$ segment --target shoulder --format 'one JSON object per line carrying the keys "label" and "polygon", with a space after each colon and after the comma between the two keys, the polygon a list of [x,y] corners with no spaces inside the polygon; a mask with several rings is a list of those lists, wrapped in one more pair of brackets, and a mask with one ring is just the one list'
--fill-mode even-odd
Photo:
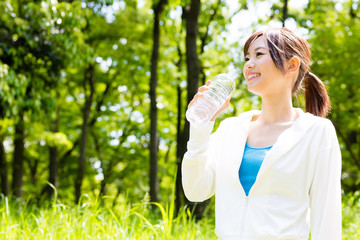
{"label": "shoulder", "polygon": [[306,113],[305,116],[306,119],[303,119],[304,123],[303,124],[308,126],[307,132],[314,140],[315,142],[315,139],[319,139],[320,143],[318,144],[323,145],[324,145],[325,148],[331,146],[339,146],[335,127],[331,120],[313,115],[309,113]]}
{"label": "shoulder", "polygon": [[321,131],[319,130],[326,131],[335,132],[335,128],[334,125],[331,120],[330,120],[326,118],[315,116],[313,114],[309,113],[305,113],[305,118],[307,119],[303,121],[305,121],[311,126],[309,127],[316,131]]}

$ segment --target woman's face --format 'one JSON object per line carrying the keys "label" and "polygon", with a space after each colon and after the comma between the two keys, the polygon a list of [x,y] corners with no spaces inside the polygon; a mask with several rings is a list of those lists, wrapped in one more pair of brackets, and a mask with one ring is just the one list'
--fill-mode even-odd
{"label": "woman's face", "polygon": [[269,49],[264,37],[260,35],[250,46],[245,56],[245,63],[243,71],[244,76],[247,82],[248,90],[263,97],[269,95],[282,93],[285,89],[287,91],[292,89],[291,81],[286,81],[285,76],[276,66],[271,57]]}

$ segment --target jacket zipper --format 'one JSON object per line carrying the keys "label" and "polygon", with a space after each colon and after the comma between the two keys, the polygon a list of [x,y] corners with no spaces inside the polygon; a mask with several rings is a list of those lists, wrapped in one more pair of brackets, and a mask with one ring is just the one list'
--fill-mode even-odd
{"label": "jacket zipper", "polygon": [[243,239],[244,234],[244,230],[245,220],[247,214],[248,206],[249,197],[247,196],[245,196],[245,206],[244,211],[242,217],[242,223],[240,235],[241,235],[241,239]]}

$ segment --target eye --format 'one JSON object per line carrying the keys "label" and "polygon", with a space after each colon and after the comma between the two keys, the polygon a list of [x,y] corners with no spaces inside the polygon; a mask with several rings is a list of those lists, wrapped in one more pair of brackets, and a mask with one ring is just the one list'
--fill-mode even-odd
{"label": "eye", "polygon": [[247,57],[245,57],[245,62],[249,61],[249,58]]}
{"label": "eye", "polygon": [[256,52],[256,56],[259,56],[264,55],[262,52]]}

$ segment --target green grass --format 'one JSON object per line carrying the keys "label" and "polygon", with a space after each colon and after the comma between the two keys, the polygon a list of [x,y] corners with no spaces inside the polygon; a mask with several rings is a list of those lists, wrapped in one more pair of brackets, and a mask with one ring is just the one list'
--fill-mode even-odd
{"label": "green grass", "polygon": [[99,201],[87,198],[83,198],[80,205],[74,206],[70,206],[57,202],[53,202],[40,207],[30,204],[22,203],[18,201],[11,201],[7,198],[1,197],[0,202],[0,239],[101,239],[120,239],[133,240],[164,239],[168,240],[175,239],[184,239],[188,240],[202,239],[207,240],[216,239],[213,228],[214,224],[212,219],[205,219],[195,222],[189,210],[185,209],[181,210],[177,217],[173,216],[175,206],[171,203],[166,205],[165,207],[159,204],[152,204],[145,202],[134,204],[129,202],[125,202],[114,208],[101,205]]}
{"label": "green grass", "polygon": [[[177,217],[174,216],[174,204],[172,201],[164,206],[159,204],[151,204],[145,201],[138,203],[132,203],[125,201],[112,208],[100,203],[97,199],[90,199],[89,197],[83,196],[80,204],[75,206],[66,205],[55,199],[51,202],[38,207],[34,204],[26,203],[15,200],[10,200],[4,197],[0,197],[0,239],[83,239],[118,239],[135,240],[160,239],[169,240],[173,239],[180,240],[204,239],[208,240],[217,239],[214,233],[214,221],[213,217],[205,218],[196,222],[188,209],[181,210]],[[343,198],[343,239],[360,239],[360,193],[358,192]]]}

